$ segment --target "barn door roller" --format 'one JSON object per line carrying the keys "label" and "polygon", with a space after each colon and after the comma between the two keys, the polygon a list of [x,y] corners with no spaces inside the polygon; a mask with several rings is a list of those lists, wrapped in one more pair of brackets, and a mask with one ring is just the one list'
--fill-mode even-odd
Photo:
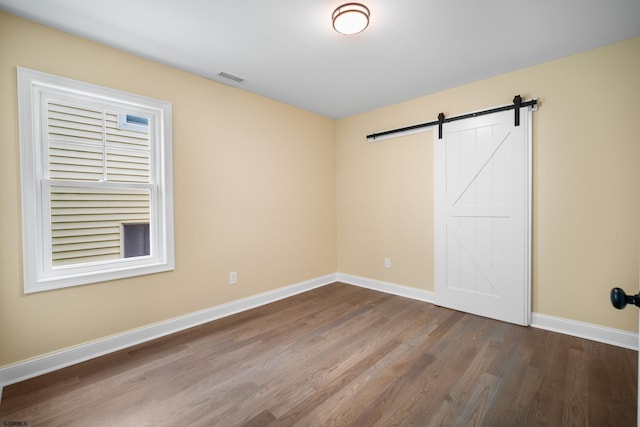
{"label": "barn door roller", "polygon": [[522,99],[520,95],[516,95],[513,100],[514,106],[514,126],[520,126],[520,110],[522,103]]}

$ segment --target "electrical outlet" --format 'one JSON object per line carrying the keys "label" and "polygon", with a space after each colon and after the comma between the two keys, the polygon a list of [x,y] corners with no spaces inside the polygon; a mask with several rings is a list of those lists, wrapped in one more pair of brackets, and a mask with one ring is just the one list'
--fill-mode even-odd
{"label": "electrical outlet", "polygon": [[389,258],[384,258],[384,267],[388,269],[392,268],[391,267],[391,259]]}
{"label": "electrical outlet", "polygon": [[237,272],[230,272],[229,275],[229,284],[232,285],[237,284]]}

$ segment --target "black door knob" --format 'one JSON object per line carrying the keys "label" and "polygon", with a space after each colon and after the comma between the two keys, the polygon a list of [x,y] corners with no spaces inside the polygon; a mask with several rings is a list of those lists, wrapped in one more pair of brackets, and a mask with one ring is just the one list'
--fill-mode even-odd
{"label": "black door knob", "polygon": [[614,307],[618,309],[623,309],[628,304],[632,304],[640,307],[640,294],[632,295],[631,296],[627,295],[623,289],[617,287],[612,289],[610,294],[611,302]]}

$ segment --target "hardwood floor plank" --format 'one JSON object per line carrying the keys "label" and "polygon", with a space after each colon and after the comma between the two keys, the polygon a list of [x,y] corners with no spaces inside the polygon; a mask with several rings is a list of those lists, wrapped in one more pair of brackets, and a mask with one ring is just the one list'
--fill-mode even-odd
{"label": "hardwood floor plank", "polygon": [[251,426],[453,426],[636,426],[637,352],[599,343],[531,328],[520,327],[350,285],[335,283],[23,382],[5,388],[0,411],[0,423],[22,421],[31,426]]}
{"label": "hardwood floor plank", "polygon": [[369,352],[367,357],[359,360],[355,365],[348,369],[342,374],[326,385],[320,388],[316,392],[300,402],[278,418],[271,426],[284,426],[293,425],[301,419],[308,415],[314,408],[318,407],[326,402],[326,400],[337,393],[395,348],[402,342],[396,340],[392,340],[385,342],[383,346]]}
{"label": "hardwood floor plank", "polygon": [[[534,421],[529,418],[529,409],[532,403],[532,398],[541,387],[545,375],[544,371],[528,364],[532,354],[531,350],[534,346],[533,334],[528,333],[529,329],[521,328],[517,335],[512,337],[508,336],[505,342],[509,344],[500,351],[502,367],[499,371],[499,376],[504,380],[502,384],[502,395],[511,397],[495,400],[492,410],[485,418],[485,425],[505,425],[517,427],[535,425]],[[492,368],[487,371],[495,375],[497,370]],[[511,357],[502,357],[509,354]]]}
{"label": "hardwood floor plank", "polygon": [[[483,392],[476,388],[490,382],[498,381],[500,378],[488,373],[483,374],[478,378],[477,372],[487,372],[488,368],[496,354],[499,353],[499,348],[494,341],[487,340],[477,353],[477,354],[460,374],[456,383],[451,385],[451,390],[445,398],[445,400],[440,406],[437,411],[431,418],[432,422],[438,423],[442,425],[454,425],[461,415],[471,407],[482,406],[474,402],[474,395]],[[475,396],[476,399],[482,396]]]}
{"label": "hardwood floor plank", "polygon": [[272,422],[277,418],[267,410],[264,410],[255,417],[242,424],[242,427],[263,427],[270,426]]}
{"label": "hardwood floor plank", "polygon": [[490,374],[482,374],[476,382],[473,387],[468,400],[462,409],[461,414],[455,418],[454,422],[450,424],[443,424],[441,425],[464,426],[481,426],[485,423],[486,416],[498,394],[503,380]]}
{"label": "hardwood floor plank", "polygon": [[566,390],[566,403],[563,409],[563,425],[586,425],[587,416],[586,411],[587,399],[588,395],[586,386],[587,376],[582,374],[586,369],[586,352],[582,349],[569,349],[566,376],[567,389]]}

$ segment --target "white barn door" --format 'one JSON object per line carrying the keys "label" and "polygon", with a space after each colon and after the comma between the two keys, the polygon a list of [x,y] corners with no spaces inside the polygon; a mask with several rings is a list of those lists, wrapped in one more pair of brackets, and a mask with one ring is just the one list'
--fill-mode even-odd
{"label": "white barn door", "polygon": [[435,301],[441,306],[517,324],[528,325],[530,321],[530,274],[531,114],[530,108],[521,108],[520,113],[520,126],[514,126],[514,111],[510,110],[444,124],[442,139],[438,139],[438,131],[434,130],[435,275]]}

